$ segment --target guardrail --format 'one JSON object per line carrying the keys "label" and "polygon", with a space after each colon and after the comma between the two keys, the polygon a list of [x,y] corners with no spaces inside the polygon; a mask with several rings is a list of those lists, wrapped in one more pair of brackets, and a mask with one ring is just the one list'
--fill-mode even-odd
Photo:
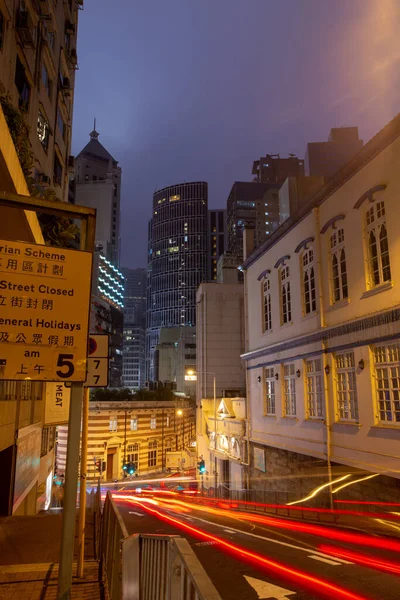
{"label": "guardrail", "polygon": [[103,513],[101,543],[101,561],[110,600],[221,600],[220,596],[186,539],[171,535],[133,534],[129,536],[120,514],[110,492],[107,492]]}

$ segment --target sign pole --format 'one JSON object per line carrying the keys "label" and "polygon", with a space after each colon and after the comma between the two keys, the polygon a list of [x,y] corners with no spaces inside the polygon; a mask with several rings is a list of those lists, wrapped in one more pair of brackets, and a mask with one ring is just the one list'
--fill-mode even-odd
{"label": "sign pole", "polygon": [[61,541],[59,571],[58,592],[57,596],[58,600],[70,600],[72,583],[72,572],[74,549],[76,516],[77,483],[78,477],[80,441],[81,416],[84,391],[83,383],[72,384],[71,394],[69,418],[66,467],[65,474],[65,485],[63,509],[62,534]]}
{"label": "sign pole", "polygon": [[78,555],[77,576],[82,579],[84,572],[84,559],[85,537],[86,509],[86,492],[87,470],[88,429],[89,399],[89,388],[85,387],[83,401],[82,424],[81,462],[80,463],[80,493],[79,512],[78,535]]}

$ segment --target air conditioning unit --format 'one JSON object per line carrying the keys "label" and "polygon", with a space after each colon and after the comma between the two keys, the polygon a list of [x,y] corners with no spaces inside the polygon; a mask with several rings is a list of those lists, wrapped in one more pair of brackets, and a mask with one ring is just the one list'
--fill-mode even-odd
{"label": "air conditioning unit", "polygon": [[51,180],[50,176],[46,175],[47,174],[40,173],[38,177],[39,184],[40,183],[44,185],[49,185],[51,184]]}
{"label": "air conditioning unit", "polygon": [[71,65],[76,69],[78,61],[76,49],[71,49],[69,56],[69,61]]}

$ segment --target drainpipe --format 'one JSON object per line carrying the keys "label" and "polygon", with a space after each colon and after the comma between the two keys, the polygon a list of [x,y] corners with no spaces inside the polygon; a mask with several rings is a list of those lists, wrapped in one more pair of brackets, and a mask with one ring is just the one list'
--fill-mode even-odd
{"label": "drainpipe", "polygon": [[[322,340],[322,360],[324,388],[325,410],[326,448],[326,455],[329,486],[328,486],[330,497],[329,495],[330,508],[333,509],[332,486],[331,446],[331,419],[329,397],[328,376],[326,371],[330,372],[330,365],[327,359],[327,345],[325,340]],[[321,244],[320,224],[319,211],[319,206],[313,209],[316,234],[316,242],[315,246],[316,250],[318,288],[319,292],[318,301],[319,327],[321,329],[325,328],[324,300],[322,274],[321,255],[322,255]]]}

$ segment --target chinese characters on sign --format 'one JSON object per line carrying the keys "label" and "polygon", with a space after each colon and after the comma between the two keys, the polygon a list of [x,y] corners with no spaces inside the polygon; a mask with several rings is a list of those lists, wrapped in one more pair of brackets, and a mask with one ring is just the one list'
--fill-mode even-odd
{"label": "chinese characters on sign", "polygon": [[49,381],[84,381],[86,376],[86,359],[91,280],[92,257],[90,253],[0,240],[0,379],[27,379]]}

